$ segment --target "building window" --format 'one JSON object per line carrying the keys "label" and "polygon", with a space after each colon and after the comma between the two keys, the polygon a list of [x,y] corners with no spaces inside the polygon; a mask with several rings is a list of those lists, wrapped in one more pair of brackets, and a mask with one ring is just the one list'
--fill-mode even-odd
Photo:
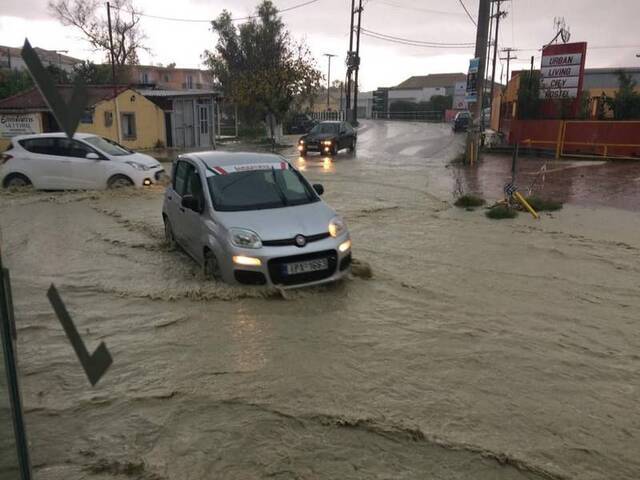
{"label": "building window", "polygon": [[165,82],[169,82],[169,75],[165,74],[164,76],[164,80]]}
{"label": "building window", "polygon": [[136,132],[135,113],[121,113],[121,123],[122,135],[123,139],[128,140],[136,140]]}
{"label": "building window", "polygon": [[142,80],[141,80],[143,84],[147,84],[149,83],[149,79],[148,74],[147,72],[143,72],[142,75]]}
{"label": "building window", "polygon": [[105,111],[104,114],[104,121],[105,127],[111,127],[113,123],[113,112],[111,111]]}
{"label": "building window", "polygon": [[88,109],[86,110],[85,110],[81,117],[80,122],[80,123],[89,124],[93,124],[93,110],[89,109]]}
{"label": "building window", "polygon": [[187,75],[186,78],[186,85],[187,89],[192,89],[193,87],[193,79],[192,75]]}

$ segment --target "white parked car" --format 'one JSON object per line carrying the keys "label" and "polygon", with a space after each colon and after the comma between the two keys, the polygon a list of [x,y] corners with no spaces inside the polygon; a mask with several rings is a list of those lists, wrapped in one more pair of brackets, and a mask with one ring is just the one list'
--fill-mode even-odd
{"label": "white parked car", "polygon": [[100,189],[130,186],[142,187],[157,183],[164,175],[164,170],[158,161],[149,155],[134,152],[108,139],[93,134],[77,133],[72,140],[63,133],[47,133],[45,134],[25,135],[13,137],[9,148],[0,154],[0,184],[5,188],[32,186],[37,189],[54,190],[63,189]]}

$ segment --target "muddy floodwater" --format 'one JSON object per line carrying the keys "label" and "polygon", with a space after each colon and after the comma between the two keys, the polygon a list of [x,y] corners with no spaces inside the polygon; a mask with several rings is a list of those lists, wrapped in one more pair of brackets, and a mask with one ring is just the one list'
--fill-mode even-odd
{"label": "muddy floodwater", "polygon": [[[357,155],[342,153],[332,160],[311,155],[305,160],[296,159],[293,149],[284,152],[311,181],[325,184],[325,198],[346,220],[352,232],[354,258],[371,267],[373,278],[355,277],[336,285],[286,293],[226,286],[204,281],[198,267],[182,253],[166,250],[162,233],[160,187],[144,191],[0,194],[3,257],[12,274],[23,397],[35,480],[129,478],[154,479],[636,479],[640,478],[640,217],[636,211],[570,204],[537,222],[522,213],[516,220],[489,221],[481,209],[471,212],[451,207],[453,191],[464,189],[474,175],[446,165],[460,150],[463,139],[442,125],[371,122],[361,128]],[[91,387],[45,295],[50,283],[55,283],[90,351],[105,341],[115,361],[97,386]]]}

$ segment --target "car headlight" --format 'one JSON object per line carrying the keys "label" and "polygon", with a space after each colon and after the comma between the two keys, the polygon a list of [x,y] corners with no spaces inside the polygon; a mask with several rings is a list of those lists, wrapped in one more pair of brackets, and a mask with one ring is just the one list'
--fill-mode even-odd
{"label": "car headlight", "polygon": [[304,139],[300,139],[299,142],[300,145],[304,145],[305,143]]}
{"label": "car headlight", "polygon": [[322,144],[326,146],[331,146],[333,142],[332,140],[324,140],[326,141],[322,141]]}
{"label": "car headlight", "polygon": [[346,230],[346,226],[343,220],[339,217],[334,217],[330,222],[328,228],[330,236],[335,238],[341,235]]}
{"label": "car headlight", "polygon": [[132,161],[127,161],[126,163],[135,169],[141,171],[148,171],[151,167]]}
{"label": "car headlight", "polygon": [[262,243],[260,237],[254,232],[248,229],[234,228],[230,229],[231,241],[233,245],[238,247],[245,248],[257,249],[262,247]]}

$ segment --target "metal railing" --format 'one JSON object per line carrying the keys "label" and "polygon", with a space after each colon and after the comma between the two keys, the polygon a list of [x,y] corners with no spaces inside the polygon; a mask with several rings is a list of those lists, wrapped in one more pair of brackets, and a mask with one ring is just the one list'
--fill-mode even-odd
{"label": "metal railing", "polygon": [[408,112],[387,111],[383,112],[372,112],[372,119],[396,120],[401,121],[417,121],[435,123],[441,123],[445,121],[445,113],[441,111],[414,111]]}
{"label": "metal railing", "polygon": [[345,117],[344,111],[325,111],[321,112],[310,112],[309,115],[314,119],[320,121],[344,121]]}

